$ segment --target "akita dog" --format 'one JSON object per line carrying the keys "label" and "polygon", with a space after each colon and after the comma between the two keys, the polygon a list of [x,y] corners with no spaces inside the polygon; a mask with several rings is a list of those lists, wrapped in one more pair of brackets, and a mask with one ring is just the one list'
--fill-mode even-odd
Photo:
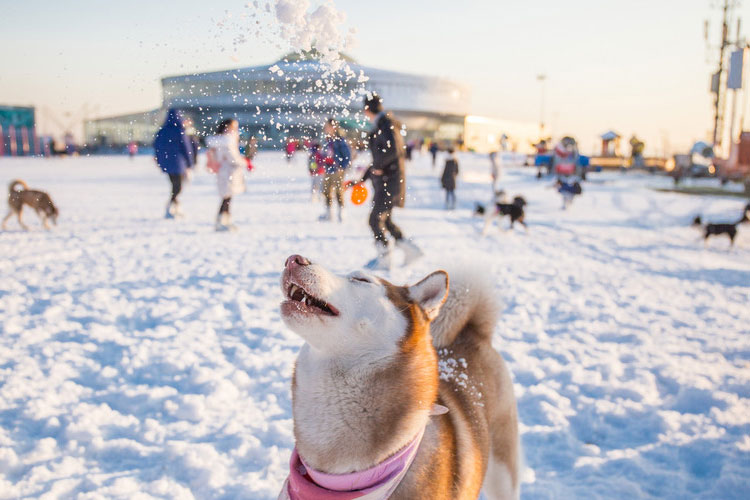
{"label": "akita dog", "polygon": [[278,498],[295,500],[326,499],[462,500],[477,499],[482,489],[490,500],[519,498],[519,444],[517,411],[511,378],[503,360],[490,344],[497,313],[490,286],[469,276],[454,276],[448,293],[448,274],[437,270],[412,286],[395,286],[385,280],[359,272],[340,277],[298,255],[288,257],[280,284],[286,299],[280,306],[284,323],[305,340],[295,364],[292,387],[295,447],[290,462],[290,474]]}

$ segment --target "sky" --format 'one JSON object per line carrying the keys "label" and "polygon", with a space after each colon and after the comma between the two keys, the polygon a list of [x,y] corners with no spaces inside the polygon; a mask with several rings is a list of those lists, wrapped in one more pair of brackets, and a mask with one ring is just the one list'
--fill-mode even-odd
{"label": "sky", "polygon": [[[612,128],[627,137],[634,133],[645,140],[649,154],[673,153],[708,135],[712,126],[712,97],[707,88],[717,60],[720,16],[716,0],[586,0],[518,2],[499,0],[410,2],[386,0],[379,1],[335,0],[336,7],[347,14],[346,26],[356,29],[356,46],[347,51],[362,65],[455,79],[472,87],[472,113],[522,122],[539,122],[542,90],[536,75],[545,74],[545,120],[552,135],[573,134],[586,151],[594,150],[600,133]],[[0,21],[0,104],[35,105],[40,131],[57,133],[71,124],[79,129],[82,119],[142,111],[158,107],[161,102],[160,80],[163,76],[270,63],[287,51],[283,41],[254,36],[242,15],[248,13],[247,1],[149,1],[107,2],[88,0],[51,1],[29,0],[22,2],[3,0]],[[750,1],[735,11],[750,20]],[[709,20],[710,49],[704,41],[704,21]],[[236,41],[242,34],[248,37],[243,44]]]}

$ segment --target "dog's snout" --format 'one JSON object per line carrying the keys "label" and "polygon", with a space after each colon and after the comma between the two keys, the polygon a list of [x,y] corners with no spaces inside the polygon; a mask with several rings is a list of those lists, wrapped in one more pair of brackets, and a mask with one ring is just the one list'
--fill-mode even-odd
{"label": "dog's snout", "polygon": [[307,266],[311,264],[309,260],[302,256],[297,254],[294,254],[287,258],[285,263],[285,267],[290,268],[294,267],[295,265],[300,266]]}

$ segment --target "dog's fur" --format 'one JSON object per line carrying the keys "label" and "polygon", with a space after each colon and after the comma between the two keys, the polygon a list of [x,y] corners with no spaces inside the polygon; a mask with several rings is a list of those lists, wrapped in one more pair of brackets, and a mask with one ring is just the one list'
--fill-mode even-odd
{"label": "dog's fur", "polygon": [[[45,229],[50,229],[48,221],[51,220],[55,225],[57,224],[58,210],[47,193],[41,191],[29,189],[28,185],[23,180],[15,179],[9,185],[9,190],[8,199],[9,211],[2,222],[2,229],[5,230],[9,219],[10,219],[14,213],[17,217],[19,224],[24,230],[28,230],[28,226],[23,223],[22,216],[23,205],[26,205],[34,209],[40,218]],[[23,188],[20,190],[16,189],[17,185]]]}
{"label": "dog's fur", "polygon": [[521,196],[515,196],[511,204],[506,202],[504,191],[499,191],[495,193],[495,197],[492,206],[485,208],[483,204],[476,203],[474,215],[484,216],[484,225],[481,234],[486,235],[493,221],[497,219],[499,224],[505,216],[510,216],[510,228],[512,229],[515,222],[519,222],[526,229],[528,229],[524,221],[526,200]]}
{"label": "dog's fur", "polygon": [[728,236],[730,240],[730,245],[733,246],[735,238],[737,234],[737,226],[740,224],[750,222],[750,203],[746,206],[741,218],[736,223],[711,223],[703,224],[702,220],[700,216],[696,216],[693,221],[692,225],[702,229],[704,234],[703,236],[704,242],[707,242],[708,238],[712,236],[718,236],[724,234]]}
{"label": "dog's fur", "polygon": [[[438,270],[413,286],[396,286],[383,279],[359,273],[339,277],[299,256],[292,256],[282,276],[282,289],[287,299],[281,306],[283,321],[306,341],[296,361],[292,384],[294,431],[298,452],[312,468],[328,473],[340,474],[369,469],[400,450],[425,427],[424,435],[415,459],[391,500],[476,500],[481,488],[490,500],[519,498],[519,449],[517,411],[511,378],[501,356],[492,348],[491,339],[497,316],[491,288],[482,278],[466,274],[453,276],[449,294],[447,273]],[[301,288],[319,304],[337,308],[330,315],[291,297],[292,284]],[[448,414],[429,416],[434,403],[448,407]]]}

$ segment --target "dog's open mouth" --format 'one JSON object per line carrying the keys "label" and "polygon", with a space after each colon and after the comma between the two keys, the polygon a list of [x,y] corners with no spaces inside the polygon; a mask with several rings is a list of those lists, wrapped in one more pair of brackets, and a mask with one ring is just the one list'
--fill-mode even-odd
{"label": "dog's open mouth", "polygon": [[332,316],[338,316],[339,312],[336,308],[326,302],[311,295],[301,287],[293,283],[289,285],[287,292],[287,296],[290,301],[299,303],[304,305],[315,312],[317,312]]}

